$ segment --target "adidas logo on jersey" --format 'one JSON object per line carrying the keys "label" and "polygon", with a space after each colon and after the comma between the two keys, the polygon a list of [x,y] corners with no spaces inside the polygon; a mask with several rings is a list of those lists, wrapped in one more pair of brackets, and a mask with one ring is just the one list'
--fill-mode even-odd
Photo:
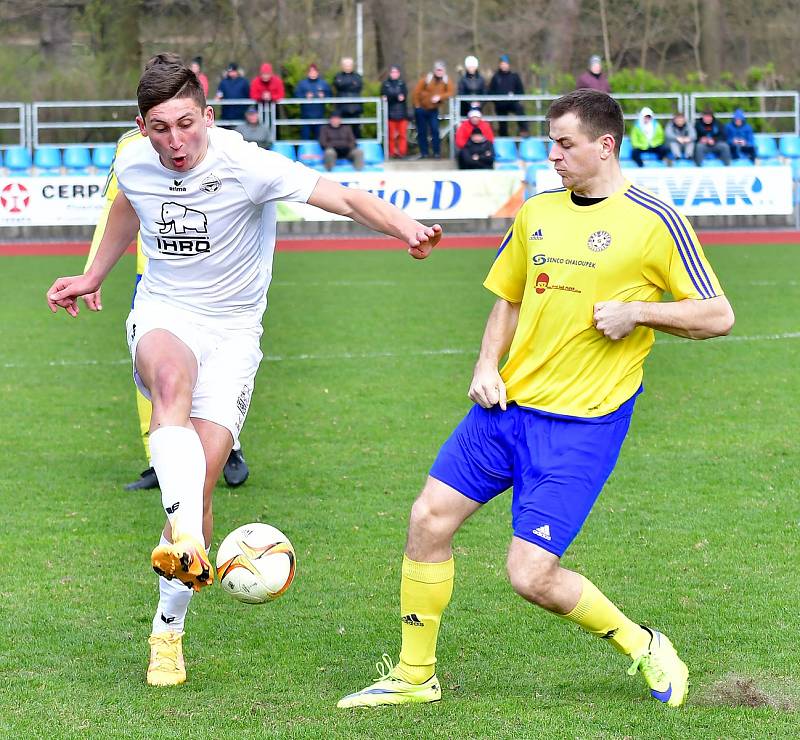
{"label": "adidas logo on jersey", "polygon": [[545,524],[531,531],[533,534],[547,541],[551,541],[551,535],[549,525]]}
{"label": "adidas logo on jersey", "polygon": [[417,626],[421,627],[425,625],[423,623],[415,613],[410,614],[404,615],[401,619],[402,622],[411,626]]}
{"label": "adidas logo on jersey", "polygon": [[541,228],[539,228],[531,234],[529,240],[543,240],[543,232]]}

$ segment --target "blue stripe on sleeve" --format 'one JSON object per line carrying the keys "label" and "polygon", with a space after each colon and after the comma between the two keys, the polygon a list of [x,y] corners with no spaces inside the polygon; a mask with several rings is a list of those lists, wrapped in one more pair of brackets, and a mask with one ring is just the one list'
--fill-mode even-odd
{"label": "blue stripe on sleeve", "polygon": [[705,270],[692,238],[684,222],[675,209],[646,192],[634,186],[630,189],[635,192],[640,198],[655,206],[660,207],[670,215],[673,222],[678,228],[684,237],[689,259],[696,271],[697,276],[703,284],[708,289],[709,297],[714,297],[715,293],[712,282]]}
{"label": "blue stripe on sleeve", "polygon": [[674,231],[670,216],[661,210],[649,204],[645,201],[640,200],[629,192],[624,195],[635,203],[654,213],[659,216],[667,228],[672,237],[685,268],[695,288],[702,298],[706,298],[713,297],[713,290],[710,294],[706,286],[702,282],[698,283],[698,276],[691,268],[685,252],[685,246],[681,247],[684,240],[681,234],[680,240]]}

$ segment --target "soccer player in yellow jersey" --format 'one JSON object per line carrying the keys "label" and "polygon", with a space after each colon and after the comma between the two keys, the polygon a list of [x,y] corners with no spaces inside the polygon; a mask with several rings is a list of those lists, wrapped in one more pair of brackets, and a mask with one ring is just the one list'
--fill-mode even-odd
{"label": "soccer player in yellow jersey", "polygon": [[[476,403],[443,446],[411,511],[400,593],[402,646],[397,666],[385,655],[377,682],[339,701],[343,708],[440,700],[441,690],[435,671],[438,628],[453,589],[454,571],[451,542],[460,525],[482,505],[512,486],[513,535],[506,568],[513,587],[523,598],[604,639],[632,660],[628,674],[641,672],[654,698],[671,706],[681,706],[688,690],[688,670],[665,634],[630,621],[588,578],[562,567],[559,560],[581,528],[617,460],[641,386],[643,363],[654,341],[654,329],[696,340],[728,334],[735,316],[688,221],[669,206],[625,180],[617,159],[624,130],[621,108],[611,97],[596,90],[578,90],[553,102],[548,115],[552,148],[549,156],[565,187],[536,195],[522,206],[502,243],[484,285],[498,297],[489,316],[468,395]],[[675,300],[661,301],[667,291]]]}
{"label": "soccer player in yellow jersey", "polygon": [[[136,393],[137,408],[143,445],[149,466],[141,473],[139,478],[125,486],[125,490],[147,490],[157,488],[159,484],[155,470],[150,463],[149,435],[152,412],[152,404],[137,388]],[[104,233],[109,213],[118,191],[118,186],[112,162],[104,188],[105,205],[94,231],[84,271],[88,270],[96,254]],[[244,483],[249,476],[249,468],[244,458],[240,443],[238,439],[223,468],[223,476],[229,486],[236,487]],[[137,127],[126,132],[118,140],[114,157],[114,161],[126,146],[143,138],[141,133]],[[144,272],[147,260],[142,250],[141,238],[137,236],[136,282],[133,295]],[[84,301],[90,310],[97,311],[102,309],[101,290],[84,297]]]}

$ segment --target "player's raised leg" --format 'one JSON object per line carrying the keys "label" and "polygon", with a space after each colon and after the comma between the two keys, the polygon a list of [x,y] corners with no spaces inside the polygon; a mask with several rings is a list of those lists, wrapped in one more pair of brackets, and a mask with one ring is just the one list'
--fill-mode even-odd
{"label": "player's raised leg", "polygon": [[377,665],[379,676],[373,684],[340,700],[336,706],[343,708],[438,701],[441,697],[440,685],[435,673],[437,639],[442,615],[451,598],[454,580],[454,564],[451,547],[452,537],[461,525],[481,505],[438,480],[430,476],[412,508],[406,550],[403,560],[401,586],[401,619],[402,645],[399,663],[395,666],[387,655]]}
{"label": "player's raised leg", "polygon": [[688,669],[678,656],[671,643],[664,635],[641,626],[630,620],[590,581],[580,574],[561,567],[559,556],[521,538],[514,537],[509,550],[507,567],[510,580],[515,591],[528,601],[579,625],[583,629],[611,643],[613,647],[633,660],[629,674],[633,675],[639,670],[649,685],[653,697],[672,706],[682,705],[688,690]]}

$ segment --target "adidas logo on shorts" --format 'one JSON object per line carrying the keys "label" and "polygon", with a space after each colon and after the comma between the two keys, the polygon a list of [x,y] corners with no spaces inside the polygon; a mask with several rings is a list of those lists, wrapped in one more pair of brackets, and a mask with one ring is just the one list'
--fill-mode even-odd
{"label": "adidas logo on shorts", "polygon": [[545,524],[533,530],[531,533],[548,541],[552,540],[549,525]]}

